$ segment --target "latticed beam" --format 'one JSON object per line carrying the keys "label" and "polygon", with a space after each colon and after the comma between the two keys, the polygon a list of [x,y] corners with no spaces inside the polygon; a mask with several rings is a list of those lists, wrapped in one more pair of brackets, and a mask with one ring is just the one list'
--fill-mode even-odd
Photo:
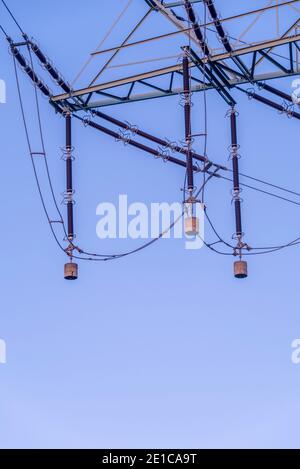
{"label": "latticed beam", "polygon": [[[182,64],[177,64],[172,66],[162,68],[108,82],[99,84],[69,93],[63,93],[52,98],[53,103],[62,103],[68,101],[73,102],[73,98],[82,97],[92,93],[94,99],[87,105],[82,105],[82,109],[94,108],[99,106],[136,101],[174,95],[182,92],[182,88],[177,88],[173,87],[173,74],[182,72]],[[235,77],[228,80],[230,87],[243,83],[250,83],[249,77],[236,70],[231,67],[228,67],[224,61],[229,60],[234,56],[238,57],[252,54],[252,61],[253,65],[249,71],[251,78],[251,82],[280,78],[294,75],[299,73],[298,66],[290,67],[293,51],[290,47],[286,58],[288,65],[284,66],[267,50],[289,44],[294,48],[298,46],[297,42],[300,41],[300,34],[296,35],[277,39],[236,49],[230,53],[227,52],[211,56],[209,61],[215,63],[219,68],[227,69]],[[161,90],[156,90],[150,93],[143,93],[135,94],[135,84],[141,84],[146,87],[151,87],[151,79],[170,75],[170,85],[164,90],[162,85]],[[272,62],[272,68],[277,67],[276,71],[270,73],[256,74],[256,60],[257,54],[267,55]],[[212,83],[204,84],[199,79],[197,84],[193,86],[193,91],[201,91],[205,89],[216,88]],[[121,92],[124,85],[130,86],[129,92],[126,89],[124,95],[116,95],[116,89],[120,88]],[[105,101],[94,100],[97,95],[106,97]],[[203,64],[208,64],[207,57],[202,59]],[[196,67],[195,63],[190,62],[190,67]],[[192,79],[197,80],[195,73]]]}

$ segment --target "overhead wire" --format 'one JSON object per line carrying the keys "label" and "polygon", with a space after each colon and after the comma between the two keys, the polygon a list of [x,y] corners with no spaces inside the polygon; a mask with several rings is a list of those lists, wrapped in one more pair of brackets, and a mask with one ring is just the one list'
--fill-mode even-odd
{"label": "overhead wire", "polygon": [[[252,247],[243,248],[243,256],[250,256],[268,254],[280,251],[289,247],[292,247],[300,244],[300,237],[297,237],[296,239],[288,243],[282,245],[269,247],[256,247],[250,246]],[[226,242],[219,234],[207,213],[207,208],[205,211],[205,215],[214,233],[218,239],[218,242],[211,244],[205,242],[206,246],[218,254],[226,255],[230,255],[234,256],[234,253],[221,252],[212,247],[215,244],[221,243],[230,248],[235,248],[231,244]],[[262,251],[260,252],[251,252],[253,251]]]}
{"label": "overhead wire", "polygon": [[[170,226],[166,229],[162,231],[159,235],[145,244],[135,249],[122,254],[119,254],[115,257],[119,258],[123,258],[141,251],[149,247],[158,241],[163,238],[163,236],[169,232],[184,216],[185,214],[185,210],[183,210],[180,216],[177,217],[174,222],[172,222]],[[207,184],[213,175],[211,175],[206,179],[206,184]],[[99,259],[85,259],[84,260],[96,261]],[[80,259],[80,258],[76,256],[72,256],[76,259]],[[202,185],[200,189],[199,190],[199,194],[202,190]]]}
{"label": "overhead wire", "polygon": [[24,32],[16,18],[10,9],[7,4],[4,0],[1,0],[1,1],[5,8],[8,12],[14,22],[22,34],[24,34]]}
{"label": "overhead wire", "polygon": [[42,205],[45,214],[49,224],[51,230],[55,240],[60,249],[65,252],[64,248],[59,241],[55,232],[52,225],[51,219],[48,212],[43,196],[41,187],[33,157],[33,153],[30,139],[29,134],[29,130],[27,124],[25,113],[21,91],[16,61],[15,57],[13,56],[14,69],[15,73],[17,88],[23,123],[29,152],[33,169],[36,183],[39,195]]}
{"label": "overhead wire", "polygon": [[[244,173],[240,173],[240,176],[244,177],[257,182],[268,186],[297,196],[300,197],[300,193],[297,192],[283,187],[257,178],[252,176],[247,175]],[[232,169],[228,168],[228,171],[232,172]]]}
{"label": "overhead wire", "polygon": [[[67,234],[63,217],[58,205],[53,186],[49,168],[48,161],[45,144],[43,130],[42,126],[41,115],[36,83],[34,81],[35,99],[36,107],[40,139],[42,147],[43,153],[43,160],[45,164],[47,175],[52,197],[61,222],[65,230],[65,235],[67,238]],[[29,45],[27,45],[32,70],[34,71],[34,67],[32,55]]]}
{"label": "overhead wire", "polygon": [[[286,198],[270,192],[252,186],[244,183],[240,183],[241,186],[248,188],[273,197],[283,200],[292,204],[294,204],[300,206],[300,203],[297,202],[291,199]],[[220,178],[228,181],[233,182],[233,180],[222,175],[219,175]]]}
{"label": "overhead wire", "polygon": [[4,28],[3,29],[2,25],[0,25],[0,29],[6,37],[7,39],[8,37],[8,35]]}

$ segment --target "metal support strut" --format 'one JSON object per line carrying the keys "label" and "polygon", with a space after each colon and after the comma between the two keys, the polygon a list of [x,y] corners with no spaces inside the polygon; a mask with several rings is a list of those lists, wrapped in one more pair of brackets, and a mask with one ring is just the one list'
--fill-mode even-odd
{"label": "metal support strut", "polygon": [[234,185],[233,190],[233,194],[235,205],[236,227],[236,235],[238,239],[242,237],[242,231],[241,208],[240,192],[239,175],[238,148],[237,137],[237,133],[236,112],[235,108],[232,107],[230,116],[231,122],[231,151],[233,174],[233,179]]}

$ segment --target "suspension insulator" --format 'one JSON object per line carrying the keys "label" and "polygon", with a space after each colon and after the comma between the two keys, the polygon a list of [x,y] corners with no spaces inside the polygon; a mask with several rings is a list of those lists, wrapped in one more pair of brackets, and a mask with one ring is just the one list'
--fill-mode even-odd
{"label": "suspension insulator", "polygon": [[212,0],[204,0],[205,3],[208,8],[216,29],[219,36],[220,37],[225,49],[228,53],[232,52],[232,48],[229,42],[225,32],[221,23],[214,5]]}
{"label": "suspension insulator", "polygon": [[68,240],[71,241],[74,239],[74,226],[73,207],[74,203],[73,198],[74,191],[73,190],[73,171],[72,164],[73,160],[72,153],[72,144],[71,121],[71,113],[67,111],[66,116],[66,176],[66,197],[67,203],[68,225]]}
{"label": "suspension insulator", "polygon": [[32,81],[34,85],[36,85],[46,97],[50,98],[51,97],[51,93],[47,86],[43,83],[29,65],[24,57],[18,50],[14,45],[12,40],[8,37],[8,41],[10,44],[11,51],[14,57],[19,64]]}
{"label": "suspension insulator", "polygon": [[235,209],[236,227],[236,236],[241,237],[243,232],[242,231],[241,202],[239,195],[240,191],[239,174],[238,149],[237,136],[236,113],[235,109],[232,109],[230,114],[231,124],[231,154],[232,158],[233,178],[233,182],[234,186],[233,188]]}
{"label": "suspension insulator", "polygon": [[236,228],[235,237],[237,240],[236,252],[240,255],[240,260],[234,263],[234,272],[235,278],[245,278],[248,276],[247,263],[248,262],[242,261],[242,256],[244,244],[243,243],[242,219],[241,210],[240,185],[239,176],[239,158],[238,151],[239,147],[237,139],[237,126],[236,117],[237,113],[234,107],[230,109],[231,131],[231,153],[233,176],[233,198],[235,209],[235,216]]}
{"label": "suspension insulator", "polygon": [[191,1],[185,1],[185,8],[188,15],[188,17],[192,24],[194,32],[200,44],[200,46],[204,53],[207,58],[210,54],[210,52],[205,40],[205,39],[202,34],[200,27],[198,23],[192,6],[190,2]]}
{"label": "suspension insulator", "polygon": [[30,41],[28,37],[25,33],[24,35],[24,39],[29,42],[28,43],[34,53],[41,63],[60,87],[67,93],[71,93],[71,89],[70,87],[56,69],[55,69],[50,61],[41,50],[38,45],[31,40]]}
{"label": "suspension insulator", "polygon": [[184,103],[185,125],[185,138],[187,149],[186,159],[187,163],[187,187],[189,191],[193,191],[194,189],[193,159],[191,149],[191,93],[190,84],[189,61],[188,57],[186,52],[183,58],[183,87]]}

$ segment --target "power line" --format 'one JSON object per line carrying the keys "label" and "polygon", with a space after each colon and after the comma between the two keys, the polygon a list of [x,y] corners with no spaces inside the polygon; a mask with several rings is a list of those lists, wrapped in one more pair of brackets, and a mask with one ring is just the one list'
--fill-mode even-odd
{"label": "power line", "polygon": [[24,34],[24,32],[17,20],[16,18],[4,0],[1,0],[2,3],[15,23],[22,34]]}
{"label": "power line", "polygon": [[0,29],[6,37],[7,39],[8,37],[8,35],[2,26],[0,24]]}
{"label": "power line", "polygon": [[[277,189],[283,191],[300,197],[300,193],[296,192],[292,190],[288,189],[282,187],[266,181],[259,179],[255,177],[250,176],[243,173],[240,173],[241,176],[252,180]],[[232,171],[230,168],[229,171]]]}
{"label": "power line", "polygon": [[[240,185],[245,187],[270,196],[280,199],[295,205],[300,206],[300,203],[299,203],[295,201],[278,195],[252,186],[244,183],[240,183]],[[220,178],[228,181],[233,182],[233,180],[224,176],[220,175],[219,176]]]}

